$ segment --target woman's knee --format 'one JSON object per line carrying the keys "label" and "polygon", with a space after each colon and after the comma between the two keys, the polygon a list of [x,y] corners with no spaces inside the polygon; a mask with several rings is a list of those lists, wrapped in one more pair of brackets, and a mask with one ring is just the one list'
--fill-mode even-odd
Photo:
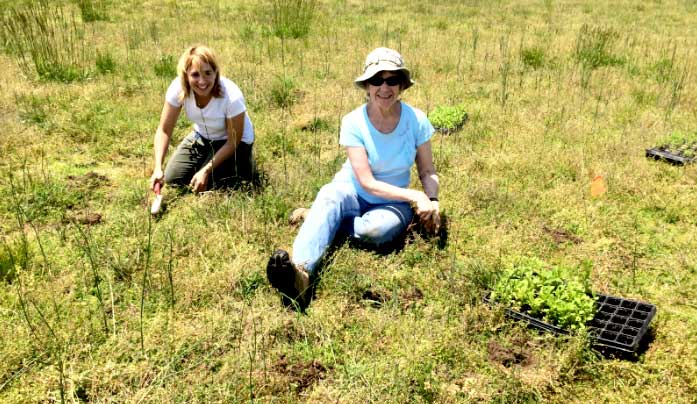
{"label": "woman's knee", "polygon": [[355,236],[362,240],[378,245],[388,243],[397,239],[404,234],[413,214],[408,205],[403,206],[399,205],[390,205],[374,210],[368,212],[361,217],[356,219],[354,225],[354,230]]}
{"label": "woman's knee", "polygon": [[398,238],[407,228],[398,220],[390,220],[384,217],[378,218],[374,216],[367,218],[358,218],[354,224],[354,229],[355,237],[363,241],[377,246],[391,242]]}

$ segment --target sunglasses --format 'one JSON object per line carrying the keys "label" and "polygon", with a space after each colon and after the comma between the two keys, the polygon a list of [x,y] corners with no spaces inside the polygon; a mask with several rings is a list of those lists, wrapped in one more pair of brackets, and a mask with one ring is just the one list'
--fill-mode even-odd
{"label": "sunglasses", "polygon": [[402,84],[402,78],[399,76],[392,76],[384,78],[378,76],[374,76],[369,79],[365,81],[372,86],[378,87],[385,83],[389,86],[396,86]]}

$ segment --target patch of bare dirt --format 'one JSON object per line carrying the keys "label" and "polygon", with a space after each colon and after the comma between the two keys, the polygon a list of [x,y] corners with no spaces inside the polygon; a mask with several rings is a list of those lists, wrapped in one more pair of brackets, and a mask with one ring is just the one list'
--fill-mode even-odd
{"label": "patch of bare dirt", "polygon": [[68,211],[63,221],[67,223],[73,222],[88,225],[90,226],[98,224],[102,222],[102,216],[100,213],[87,211]]}
{"label": "patch of bare dirt", "polygon": [[368,303],[374,307],[379,307],[386,303],[390,298],[383,292],[372,290],[366,290],[363,294],[361,298],[364,301]]}
{"label": "patch of bare dirt", "polygon": [[422,300],[424,296],[422,291],[418,288],[414,288],[405,292],[400,294],[400,300],[403,308],[408,309],[414,307],[418,302]]}
{"label": "patch of bare dirt", "polygon": [[70,185],[77,188],[88,189],[93,189],[97,188],[101,186],[105,186],[110,184],[109,178],[104,175],[96,173],[91,171],[83,175],[71,175],[67,176]]}
{"label": "patch of bare dirt", "polygon": [[499,363],[505,367],[510,367],[515,365],[526,366],[533,364],[532,348],[528,342],[520,338],[515,338],[510,341],[510,346],[505,346],[493,339],[488,342],[487,349],[489,355],[489,359],[494,362]]}
{"label": "patch of bare dirt", "polygon": [[290,363],[286,356],[282,355],[273,365],[274,370],[288,379],[288,384],[294,387],[298,393],[302,392],[326,377],[328,370],[323,364],[316,360],[294,363]]}
{"label": "patch of bare dirt", "polygon": [[569,232],[562,229],[557,229],[549,227],[545,225],[541,229],[551,236],[556,245],[563,244],[569,242],[573,244],[580,244],[582,241],[582,239],[575,235]]}

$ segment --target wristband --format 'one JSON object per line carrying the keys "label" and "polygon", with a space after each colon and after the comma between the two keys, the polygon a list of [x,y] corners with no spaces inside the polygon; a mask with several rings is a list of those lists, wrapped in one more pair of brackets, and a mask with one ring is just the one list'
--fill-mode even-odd
{"label": "wristband", "polygon": [[439,201],[438,197],[430,197],[430,199],[429,197],[430,201],[434,201],[438,202]]}

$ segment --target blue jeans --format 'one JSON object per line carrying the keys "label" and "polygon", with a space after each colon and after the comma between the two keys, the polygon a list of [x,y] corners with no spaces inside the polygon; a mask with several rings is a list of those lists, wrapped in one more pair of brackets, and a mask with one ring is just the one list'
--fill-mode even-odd
{"label": "blue jeans", "polygon": [[309,274],[313,274],[318,263],[333,241],[339,231],[344,232],[351,238],[358,240],[374,247],[378,247],[391,242],[404,233],[413,216],[413,212],[409,204],[405,202],[395,202],[384,204],[370,204],[359,196],[351,183],[341,182],[331,182],[321,188],[293,244],[293,256],[292,260],[295,265],[304,267]]}

